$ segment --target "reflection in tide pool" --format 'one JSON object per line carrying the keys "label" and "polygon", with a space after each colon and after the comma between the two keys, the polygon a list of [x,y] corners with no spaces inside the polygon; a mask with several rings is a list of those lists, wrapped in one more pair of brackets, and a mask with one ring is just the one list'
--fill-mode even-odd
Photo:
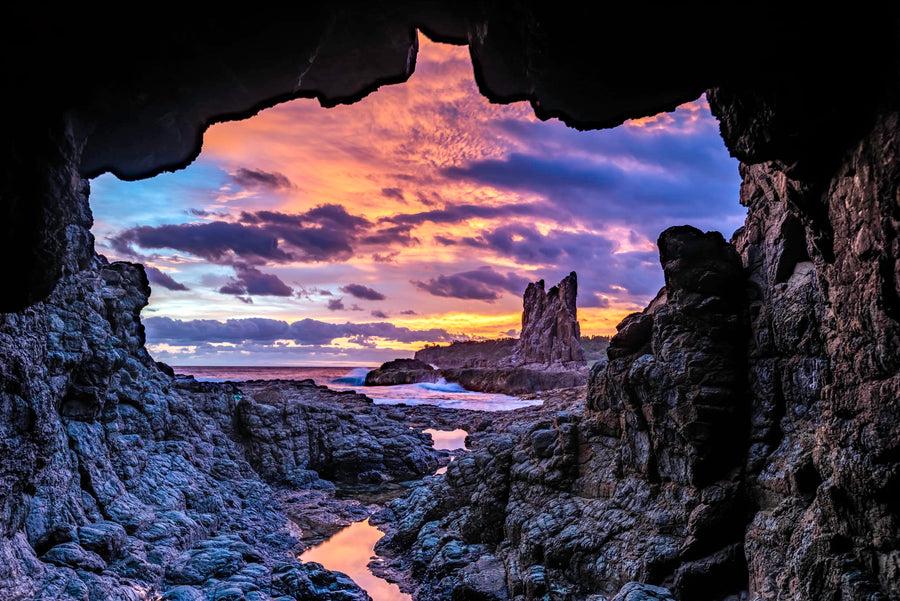
{"label": "reflection in tide pool", "polygon": [[465,440],[468,434],[464,429],[457,429],[450,431],[431,429],[424,429],[423,432],[431,435],[433,441],[433,445],[436,450],[449,450],[466,449]]}
{"label": "reflection in tide pool", "polygon": [[[431,429],[424,429],[423,432],[432,435],[434,449],[440,450],[451,450],[466,449],[465,440],[468,434],[464,429],[456,429],[451,431],[447,431]],[[434,475],[444,474],[447,470],[447,466],[443,466],[436,471]],[[450,461],[454,460],[455,456],[451,454]]]}
{"label": "reflection in tide pool", "polygon": [[400,591],[398,586],[374,575],[368,568],[368,564],[375,555],[374,546],[383,536],[382,532],[370,524],[368,520],[354,523],[319,545],[308,550],[300,555],[299,559],[304,562],[318,562],[328,570],[341,572],[347,575],[372,597],[373,601],[411,601],[411,596]]}

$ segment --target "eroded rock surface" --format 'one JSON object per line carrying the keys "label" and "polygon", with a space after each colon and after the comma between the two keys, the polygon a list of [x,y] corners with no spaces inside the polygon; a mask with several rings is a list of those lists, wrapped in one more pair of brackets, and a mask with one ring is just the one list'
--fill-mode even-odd
{"label": "eroded rock surface", "polygon": [[[175,378],[159,369],[143,348],[144,333],[138,316],[150,293],[147,279],[141,266],[109,262],[93,253],[86,185],[81,186],[79,221],[68,226],[65,274],[49,298],[21,313],[0,315],[0,406],[7,417],[0,426],[0,596],[5,599],[181,599],[366,599],[366,594],[345,577],[295,560],[307,533],[288,520],[290,499],[272,485],[287,484],[313,492],[334,487],[313,470],[350,481],[401,479],[432,473],[438,462],[429,440],[359,395],[331,392],[307,383],[258,385],[250,393],[231,384],[213,384]],[[331,509],[343,520],[351,510]]]}
{"label": "eroded rock surface", "polygon": [[577,276],[573,271],[557,285],[545,291],[543,280],[528,285],[523,298],[522,326],[520,335],[510,355],[500,363],[505,366],[517,367],[528,366],[546,367],[553,365],[578,367],[585,365],[584,355],[580,340],[580,328],[577,317]]}
{"label": "eroded rock surface", "polygon": [[[592,368],[585,409],[531,416],[475,441],[472,451],[450,464],[444,479],[435,479],[392,505],[398,525],[384,547],[395,554],[394,569],[420,579],[420,599],[506,597],[486,589],[473,594],[464,567],[479,561],[504,563],[509,595],[516,599],[656,598],[705,599],[891,600],[900,592],[899,509],[893,491],[900,480],[897,458],[900,435],[900,331],[898,146],[900,117],[895,109],[880,112],[854,142],[845,148],[847,132],[812,149],[783,130],[768,128],[767,117],[727,93],[710,94],[729,143],[755,164],[742,164],[741,202],[748,207],[748,219],[729,244],[719,235],[681,226],[665,231],[658,242],[667,285],[644,311],[625,318],[609,345],[609,362]],[[758,160],[765,154],[792,158],[791,162]]]}

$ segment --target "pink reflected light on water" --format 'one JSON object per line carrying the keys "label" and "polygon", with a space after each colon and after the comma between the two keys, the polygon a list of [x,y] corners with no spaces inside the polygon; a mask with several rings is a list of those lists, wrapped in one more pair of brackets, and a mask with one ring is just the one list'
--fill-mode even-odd
{"label": "pink reflected light on water", "polygon": [[465,440],[468,434],[464,429],[457,429],[449,431],[430,429],[424,429],[423,432],[430,434],[434,442],[433,447],[438,450],[453,450],[466,449]]}
{"label": "pink reflected light on water", "polygon": [[411,596],[400,591],[398,586],[374,575],[368,568],[368,564],[376,556],[374,545],[385,535],[366,520],[352,524],[321,544],[308,550],[298,557],[302,562],[318,562],[328,570],[341,572],[347,575],[371,596],[374,601],[411,601]]}

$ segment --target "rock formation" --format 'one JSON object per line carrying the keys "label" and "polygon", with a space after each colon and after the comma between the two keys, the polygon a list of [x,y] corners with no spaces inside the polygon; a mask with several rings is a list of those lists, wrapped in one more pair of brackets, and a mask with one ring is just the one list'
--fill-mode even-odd
{"label": "rock formation", "polygon": [[[278,13],[184,11],[97,30],[88,7],[47,11],[37,4],[12,18],[22,36],[4,36],[3,82],[12,82],[2,100],[6,127],[0,148],[0,279],[4,284],[0,323],[0,589],[9,599],[147,599],[166,586],[168,599],[362,596],[339,576],[293,563],[291,537],[270,486],[255,471],[275,449],[249,456],[234,426],[234,389],[185,390],[154,366],[144,350],[139,314],[148,287],[140,267],[102,262],[89,250],[88,212],[81,177],[109,170],[132,179],[186,165],[198,152],[204,127],[295,96],[317,96],[324,105],[346,102],[413,73],[416,25],[442,40],[469,43],[479,88],[496,102],[528,98],[541,118],[560,117],[578,127],[609,126],[671,108],[706,91],[728,147],[742,162],[741,202],[749,208],[746,226],[733,238],[743,275],[735,286],[734,257],[716,238],[685,229],[662,244],[668,287],[646,310],[624,322],[610,346],[610,365],[591,374],[589,408],[522,424],[453,463],[444,478],[397,504],[397,548],[411,549],[424,600],[458,589],[461,599],[608,596],[632,579],[668,586],[680,599],[896,600],[900,582],[897,502],[900,380],[900,219],[898,215],[898,18],[896,6],[859,4],[828,13],[801,6],[700,16],[691,10],[648,11],[635,30],[632,5],[601,4],[576,13],[550,3],[428,2],[299,4]],[[696,246],[715,250],[694,273],[681,253]],[[272,474],[299,475],[294,447],[287,470],[272,465]],[[625,598],[651,592],[629,586]]]}
{"label": "rock formation", "polygon": [[68,228],[64,275],[49,298],[22,313],[0,315],[0,406],[7,418],[0,423],[0,491],[0,596],[4,599],[202,599],[366,599],[365,595],[350,579],[295,560],[303,534],[289,525],[275,486],[288,484],[295,489],[334,486],[319,476],[352,482],[399,480],[434,472],[440,455],[430,448],[430,440],[360,395],[332,392],[306,381],[290,386],[269,383],[242,390],[233,385],[201,383],[164,374],[146,353],[139,313],[150,292],[142,266],[107,262],[93,253],[86,184],[81,185],[79,221]]}
{"label": "rock formation", "polygon": [[[427,347],[416,352],[415,361],[426,368],[410,371],[410,363],[387,364],[369,374],[366,380],[367,385],[400,384],[415,382],[434,382],[438,376],[472,391],[523,394],[544,390],[580,386],[586,383],[587,373],[576,308],[577,276],[573,271],[557,285],[545,292],[543,280],[528,285],[523,298],[522,329],[519,339],[456,342],[448,346]],[[436,372],[431,365],[439,367]]]}
{"label": "rock formation", "polygon": [[401,358],[384,363],[378,368],[367,373],[365,380],[365,386],[392,385],[398,385],[422,382],[436,382],[441,378],[440,373],[427,363],[416,359],[409,359]]}
{"label": "rock formation", "polygon": [[584,355],[580,340],[580,328],[577,318],[576,298],[577,294],[577,277],[575,272],[571,272],[556,286],[545,292],[543,280],[528,285],[523,298],[522,326],[520,335],[509,357],[502,361],[501,365],[513,367],[535,366],[540,367],[560,366],[565,367],[576,367],[585,365]]}
{"label": "rock formation", "polygon": [[[466,566],[481,560],[504,564],[511,598],[533,600],[553,591],[558,599],[581,599],[596,592],[611,597],[630,580],[670,586],[680,599],[716,599],[741,592],[745,582],[741,540],[747,511],[741,481],[747,402],[742,369],[747,323],[742,270],[738,253],[716,233],[705,234],[691,227],[672,227],[660,236],[660,252],[666,276],[666,291],[642,314],[628,317],[610,347],[610,363],[597,368],[590,383],[587,409],[561,411],[552,406],[536,419],[533,415],[476,442],[475,450],[450,464],[445,480],[434,482],[391,506],[399,520],[389,543],[400,552],[401,564],[422,582],[419,600],[447,599],[467,587]],[[453,544],[465,561],[448,562],[445,549]]]}
{"label": "rock formation", "polygon": [[[445,477],[394,503],[398,529],[384,545],[398,553],[395,565],[420,579],[420,599],[438,599],[472,589],[471,565],[503,565],[513,599],[583,598],[595,592],[611,596],[630,580],[665,586],[679,599],[819,599],[890,600],[900,591],[896,488],[900,405],[897,230],[900,114],[895,110],[880,114],[854,144],[841,153],[822,146],[805,150],[787,133],[780,150],[796,159],[789,166],[773,161],[742,165],[741,202],[749,209],[747,221],[728,245],[720,235],[681,226],[664,231],[658,243],[667,285],[643,312],[626,317],[609,346],[609,363],[593,368],[584,412],[552,412],[475,441],[474,450],[450,464]],[[710,95],[725,132],[742,132],[743,138],[725,140],[752,155],[757,116],[720,90]],[[482,598],[506,599],[487,588],[476,593]]]}

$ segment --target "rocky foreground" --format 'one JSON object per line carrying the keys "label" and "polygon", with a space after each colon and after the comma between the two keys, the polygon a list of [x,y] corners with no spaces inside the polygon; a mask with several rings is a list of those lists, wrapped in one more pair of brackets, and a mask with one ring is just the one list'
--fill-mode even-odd
{"label": "rocky foreground", "polygon": [[430,439],[360,394],[333,392],[312,383],[207,384],[173,376],[153,362],[145,350],[139,314],[151,292],[141,266],[107,262],[93,253],[86,186],[82,187],[82,222],[70,228],[67,272],[50,298],[22,313],[0,315],[0,401],[9,419],[0,424],[3,488],[0,498],[0,598],[82,600],[321,599],[365,599],[367,595],[346,577],[296,560],[297,554],[341,526],[368,514],[359,504],[334,501],[334,485],[406,480],[433,473],[445,454],[432,450]]}
{"label": "rocky foreground", "polygon": [[[146,354],[139,314],[150,292],[141,266],[108,262],[93,254],[86,208],[82,228],[70,228],[68,271],[49,299],[0,321],[2,403],[10,419],[2,423],[3,478],[0,589],[5,599],[248,599],[364,599],[366,595],[344,576],[295,560],[299,552],[350,522],[372,515],[389,533],[379,547],[391,560],[382,570],[423,601],[662,599],[893,599],[900,576],[893,491],[899,433],[892,379],[873,382],[847,406],[852,375],[827,358],[844,349],[831,340],[812,258],[778,238],[794,220],[790,212],[758,213],[759,187],[744,185],[752,216],[731,245],[717,234],[680,226],[665,231],[658,242],[667,285],[645,310],[624,320],[609,347],[609,362],[594,366],[588,386],[544,394],[545,405],[496,415],[407,407],[381,408],[362,395],[334,392],[308,381],[207,384],[173,376]],[[335,498],[335,487],[376,486],[422,478],[422,484],[384,510]],[[417,429],[427,425],[468,428],[472,450],[450,463],[445,476],[429,476],[445,459]],[[877,347],[862,347],[860,369],[879,370]],[[776,263],[761,259],[780,244],[785,245]],[[776,283],[761,294],[758,282],[768,278]]]}
{"label": "rocky foreground", "polygon": [[[731,240],[682,225],[663,232],[658,242],[666,285],[646,309],[623,320],[609,346],[609,362],[591,372],[584,405],[491,425],[469,453],[391,507],[393,527],[385,548],[420,599],[588,600],[666,594],[629,584],[630,580],[667,588],[679,600],[885,601],[898,598],[900,587],[900,462],[900,323],[897,111],[884,109],[873,116],[839,155],[815,161],[801,151],[792,164],[758,161],[742,165],[741,202],[749,209],[746,223]],[[86,184],[80,185],[67,226],[61,278],[49,298],[0,317],[0,538],[0,596],[5,599],[362,599],[365,595],[344,577],[295,560],[308,528],[311,540],[325,536],[330,515],[351,520],[359,510],[334,506],[316,491],[328,488],[320,473],[365,484],[426,473],[441,460],[401,417],[372,405],[362,397],[339,395],[302,383],[275,390],[200,385],[177,380],[148,357],[139,316],[150,291],[141,266],[107,262],[93,252]],[[730,147],[749,161],[759,152],[753,132],[771,132],[778,122],[759,124],[762,113],[719,89],[708,96]],[[64,162],[55,173],[60,182],[78,181],[76,164]]]}

